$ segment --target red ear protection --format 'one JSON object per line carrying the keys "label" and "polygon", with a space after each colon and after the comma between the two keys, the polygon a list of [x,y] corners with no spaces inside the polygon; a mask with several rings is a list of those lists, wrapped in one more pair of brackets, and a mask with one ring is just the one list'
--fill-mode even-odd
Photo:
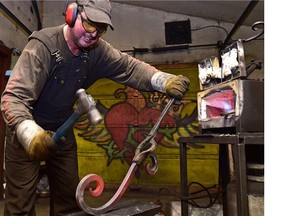
{"label": "red ear protection", "polygon": [[68,27],[73,27],[75,23],[77,16],[78,11],[77,8],[78,7],[77,3],[73,2],[74,3],[71,3],[67,6],[66,11],[65,18],[65,22],[70,26]]}

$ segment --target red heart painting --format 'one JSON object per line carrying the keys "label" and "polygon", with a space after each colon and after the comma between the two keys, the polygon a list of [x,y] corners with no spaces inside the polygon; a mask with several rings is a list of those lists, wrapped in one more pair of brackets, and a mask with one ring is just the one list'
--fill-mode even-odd
{"label": "red heart painting", "polygon": [[[110,108],[105,117],[105,122],[107,129],[111,135],[115,142],[115,143],[121,150],[125,147],[131,151],[126,151],[124,154],[126,161],[130,164],[134,154],[136,147],[142,142],[158,119],[162,111],[154,108],[145,107],[137,111],[135,107],[129,103],[120,103]],[[166,115],[163,119],[160,125],[160,128],[170,127],[175,127],[176,123],[175,119],[168,115]],[[163,137],[163,133],[158,132],[155,138],[156,143],[159,144]]]}

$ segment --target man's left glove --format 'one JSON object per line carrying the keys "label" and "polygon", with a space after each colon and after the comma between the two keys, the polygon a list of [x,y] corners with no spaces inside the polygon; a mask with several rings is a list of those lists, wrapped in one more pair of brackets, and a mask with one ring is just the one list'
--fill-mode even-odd
{"label": "man's left glove", "polygon": [[35,121],[31,120],[24,120],[24,121],[20,123],[16,131],[18,139],[28,154],[31,159],[40,161],[49,159],[49,158],[54,151],[55,151],[57,146],[55,142],[53,141],[52,137],[53,133],[49,131],[44,131]]}
{"label": "man's left glove", "polygon": [[165,93],[170,97],[174,98],[177,100],[181,100],[186,92],[188,91],[190,83],[190,80],[186,77],[182,75],[178,75],[178,76],[160,71],[158,71],[153,75],[151,79],[151,83],[154,89],[163,93]]}

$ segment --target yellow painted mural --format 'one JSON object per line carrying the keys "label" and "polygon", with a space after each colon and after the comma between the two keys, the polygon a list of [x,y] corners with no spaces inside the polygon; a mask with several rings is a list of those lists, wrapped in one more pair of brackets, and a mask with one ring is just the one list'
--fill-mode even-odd
{"label": "yellow painted mural", "polygon": [[[103,116],[103,120],[98,126],[91,126],[86,116],[82,116],[76,123],[74,127],[78,145],[79,171],[80,179],[88,174],[94,173],[101,176],[106,184],[117,184],[121,183],[128,170],[136,148],[149,132],[159,117],[162,110],[168,100],[161,93],[155,93],[141,92],[106,79],[101,79],[88,89],[88,93],[92,95],[97,102],[97,107]],[[131,184],[142,186],[180,186],[180,162],[179,145],[177,141],[179,137],[198,133],[197,112],[197,106],[196,95],[199,90],[198,71],[197,65],[189,64],[182,64],[180,65],[167,65],[155,66],[160,69],[175,74],[181,74],[187,76],[191,81],[190,89],[180,105],[173,105],[163,120],[155,138],[158,145],[154,152],[158,159],[159,168],[155,175],[149,176],[142,167],[133,180]],[[208,186],[218,184],[218,145],[213,145],[209,144],[202,148],[189,148],[187,152],[188,178],[189,182],[197,182]],[[149,163],[149,158],[145,161]]]}

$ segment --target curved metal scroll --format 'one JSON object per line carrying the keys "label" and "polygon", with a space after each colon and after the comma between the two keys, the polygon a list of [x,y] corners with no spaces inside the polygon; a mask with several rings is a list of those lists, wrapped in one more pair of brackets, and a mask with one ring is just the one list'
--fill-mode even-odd
{"label": "curved metal scroll", "polygon": [[[93,208],[87,205],[84,199],[84,193],[85,189],[90,183],[94,181],[97,185],[98,183],[99,177],[102,179],[101,177],[95,174],[90,174],[84,177],[80,182],[76,190],[76,199],[79,206],[83,210],[87,213],[92,214],[90,215],[95,215],[104,213],[111,209],[121,198],[125,192],[127,188],[137,169],[137,163],[133,162],[130,167],[126,175],[117,191],[109,201],[103,205],[97,208]],[[89,189],[90,195],[91,195],[95,197],[95,195],[90,187]],[[104,183],[103,186],[104,188]],[[98,196],[101,194],[97,195]]]}
{"label": "curved metal scroll", "polygon": [[[146,164],[145,169],[149,175],[153,175],[157,172],[158,166],[156,155],[152,153],[156,148],[157,144],[154,139],[160,126],[160,124],[170,107],[174,103],[174,99],[170,99],[161,114],[159,118],[151,130],[146,138],[140,143],[135,152],[135,155],[132,161],[133,161],[126,175],[118,189],[111,199],[103,205],[97,208],[93,208],[87,205],[84,199],[84,194],[85,188],[89,186],[89,192],[91,196],[95,197],[100,196],[104,188],[104,183],[103,179],[99,176],[95,174],[90,174],[84,177],[80,182],[77,187],[76,192],[76,199],[79,206],[83,210],[87,213],[92,215],[96,215],[105,213],[111,209],[121,198],[125,192],[134,176],[136,171],[149,155],[152,161],[152,167],[150,164]],[[88,185],[92,182],[96,182],[96,187],[94,190]]]}
{"label": "curved metal scroll", "polygon": [[259,22],[255,22],[252,26],[253,27],[251,27],[253,31],[257,31],[260,29],[257,27],[262,26],[263,26],[263,27],[262,31],[258,34],[251,37],[247,39],[243,39],[243,42],[249,42],[256,39],[262,35],[264,34],[264,21],[257,21]]}

